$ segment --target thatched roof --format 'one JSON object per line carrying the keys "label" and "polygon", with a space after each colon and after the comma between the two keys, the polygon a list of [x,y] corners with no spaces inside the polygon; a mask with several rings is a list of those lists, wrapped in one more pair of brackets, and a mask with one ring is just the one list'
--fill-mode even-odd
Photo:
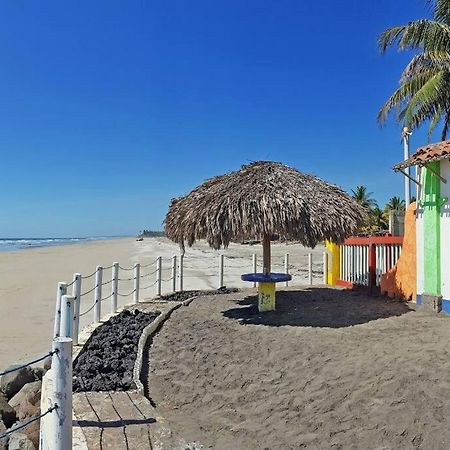
{"label": "thatched roof", "polygon": [[239,240],[259,238],[265,234],[276,235],[285,240],[299,240],[304,246],[312,247],[326,239],[338,242],[355,233],[364,220],[364,212],[358,204],[341,189],[314,176],[303,173],[279,163],[264,161],[259,161],[243,166],[240,170],[209,179],[185,196],[172,200],[170,207],[165,219],[165,229],[168,237],[182,246],[186,245],[190,246],[197,240],[205,238],[211,247],[218,249],[222,246],[227,247],[231,240]]}

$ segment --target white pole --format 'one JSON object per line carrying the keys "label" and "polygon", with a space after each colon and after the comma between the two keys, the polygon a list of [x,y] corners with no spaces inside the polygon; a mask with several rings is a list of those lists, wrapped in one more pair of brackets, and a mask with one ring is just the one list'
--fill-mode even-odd
{"label": "white pole", "polygon": [[[257,273],[257,255],[254,253],[252,256],[253,274]],[[253,287],[256,287],[256,282],[253,282]]]}
{"label": "white pole", "polygon": [[54,429],[51,435],[53,441],[49,447],[54,450],[72,450],[72,340],[67,337],[58,337],[53,340],[52,370],[54,374],[53,389],[53,399],[57,407],[52,413],[54,420]]}
{"label": "white pole", "polygon": [[328,279],[327,274],[328,276],[328,255],[326,251],[324,252],[323,253],[323,283],[326,284],[327,284]]}
{"label": "white pole", "polygon": [[[404,160],[408,159],[410,154],[409,149],[409,143],[410,135],[413,134],[409,131],[408,127],[404,127],[402,132],[404,151]],[[408,207],[411,202],[410,189],[410,180],[409,178],[405,176],[405,202],[406,208]],[[407,175],[410,176],[410,167],[407,167],[406,170]]]}
{"label": "white pole", "polygon": [[[286,274],[289,274],[289,255],[290,254],[286,253],[284,259],[284,269]],[[286,288],[289,284],[289,283],[287,280],[285,283]]]}
{"label": "white pole", "polygon": [[172,280],[172,292],[175,292],[176,290],[176,277],[177,261],[176,263],[177,258],[175,254],[172,258],[172,274],[171,272]]}
{"label": "white pole", "polygon": [[94,322],[100,322],[101,316],[101,307],[102,285],[102,273],[103,269],[102,266],[97,266],[96,269],[95,279],[94,302],[94,311],[93,309],[94,317]]}
{"label": "white pole", "polygon": [[62,296],[66,294],[67,292],[67,284],[64,282],[59,282],[57,287],[56,304],[55,312],[54,327],[54,336],[55,338],[59,336],[60,335],[61,313],[61,302]]}
{"label": "white pole", "polygon": [[134,303],[137,304],[139,303],[139,299],[140,279],[140,264],[136,263],[134,267]]}
{"label": "white pole", "polygon": [[119,264],[118,262],[114,262],[112,266],[112,274],[111,295],[110,305],[111,309],[111,313],[115,313],[117,310],[118,287],[119,279]]}
{"label": "white pole", "polygon": [[183,291],[183,270],[184,256],[182,253],[180,256],[179,273],[179,290],[182,291]]}
{"label": "white pole", "polygon": [[74,301],[74,297],[66,295],[63,295],[61,301],[61,318],[60,337],[68,337],[72,338],[73,334],[73,320],[74,312],[73,307]]}
{"label": "white pole", "polygon": [[74,298],[74,307],[73,305],[74,310],[73,323],[74,321],[73,328],[73,345],[78,345],[79,324],[79,320],[81,295],[81,280],[82,282],[81,274],[77,273],[73,276],[73,281],[72,295]]}
{"label": "white pole", "polygon": [[309,253],[308,256],[308,275],[309,285],[312,285],[313,283],[312,263],[312,253]]}
{"label": "white pole", "polygon": [[224,278],[224,256],[225,255],[221,254],[219,256],[219,266],[218,287],[219,289],[223,287],[224,283],[223,284]]}
{"label": "white pole", "polygon": [[157,259],[157,274],[156,272],[157,278],[157,295],[160,296],[161,294],[162,275],[162,259],[160,255]]}

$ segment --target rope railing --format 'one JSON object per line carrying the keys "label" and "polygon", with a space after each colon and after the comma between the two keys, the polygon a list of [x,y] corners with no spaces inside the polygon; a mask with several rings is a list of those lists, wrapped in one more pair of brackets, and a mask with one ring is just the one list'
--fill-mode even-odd
{"label": "rope railing", "polygon": [[132,290],[132,291],[126,294],[122,294],[118,292],[117,295],[121,296],[122,297],[126,297],[132,294],[137,290],[135,289]]}
{"label": "rope railing", "polygon": [[145,278],[143,277],[149,276],[154,274],[159,270],[155,269],[154,271],[144,274],[140,275],[140,278]]}
{"label": "rope railing", "polygon": [[99,285],[95,285],[94,287],[87,291],[81,294],[80,293],[80,297],[82,297],[88,294],[93,292],[98,286]]}
{"label": "rope railing", "polygon": [[140,268],[141,267],[142,268],[146,268],[153,265],[157,262],[158,258],[157,258],[151,262],[144,265],[145,264],[141,264]]}
{"label": "rope railing", "polygon": [[94,302],[92,306],[87,310],[82,313],[79,314],[79,318],[80,317],[86,316],[85,315],[93,310],[97,303],[98,302]]}
{"label": "rope railing", "polygon": [[90,274],[86,276],[81,276],[82,279],[86,279],[90,278],[96,274],[97,272],[97,270],[96,270]]}
{"label": "rope railing", "polygon": [[26,421],[19,424],[1,433],[0,434],[0,439],[2,439],[8,436],[13,433],[18,431],[26,427],[32,423],[39,420],[44,417],[58,408],[58,404],[54,404],[54,405],[50,407],[43,413],[32,417]]}
{"label": "rope railing", "polygon": [[118,278],[118,281],[130,281],[135,279],[135,277],[132,277],[128,278]]}
{"label": "rope railing", "polygon": [[21,365],[7,369],[3,371],[0,371],[0,376],[3,376],[14,372],[42,361],[55,353],[54,351],[49,351],[48,353],[36,359]]}
{"label": "rope railing", "polygon": [[155,286],[158,281],[157,279],[156,281],[147,286],[143,287],[140,287],[140,290],[145,290],[150,288],[151,287]]}
{"label": "rope railing", "polygon": [[126,271],[130,271],[134,269],[134,266],[133,266],[129,268],[124,267],[119,265],[118,267],[122,270]]}

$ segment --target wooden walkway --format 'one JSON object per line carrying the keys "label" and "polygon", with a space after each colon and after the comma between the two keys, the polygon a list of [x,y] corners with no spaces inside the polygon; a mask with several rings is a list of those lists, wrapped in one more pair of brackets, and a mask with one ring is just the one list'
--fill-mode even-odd
{"label": "wooden walkway", "polygon": [[77,420],[74,421],[74,429],[77,428],[83,432],[88,449],[113,449],[117,450],[140,449],[150,449],[154,450],[172,448],[178,448],[178,444],[173,441],[170,431],[164,424],[163,419],[157,418],[156,411],[147,399],[135,391],[128,392],[96,392],[76,393],[73,397],[73,409]]}

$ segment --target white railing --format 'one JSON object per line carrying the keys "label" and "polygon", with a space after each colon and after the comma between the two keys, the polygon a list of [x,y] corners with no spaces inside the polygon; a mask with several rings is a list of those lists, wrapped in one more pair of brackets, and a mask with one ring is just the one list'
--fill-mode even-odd
{"label": "white railing", "polygon": [[402,249],[402,238],[390,236],[373,236],[369,237],[356,237],[347,239],[344,244],[340,246],[340,280],[346,283],[367,286],[380,286],[382,276],[391,270],[396,264],[400,257]]}

